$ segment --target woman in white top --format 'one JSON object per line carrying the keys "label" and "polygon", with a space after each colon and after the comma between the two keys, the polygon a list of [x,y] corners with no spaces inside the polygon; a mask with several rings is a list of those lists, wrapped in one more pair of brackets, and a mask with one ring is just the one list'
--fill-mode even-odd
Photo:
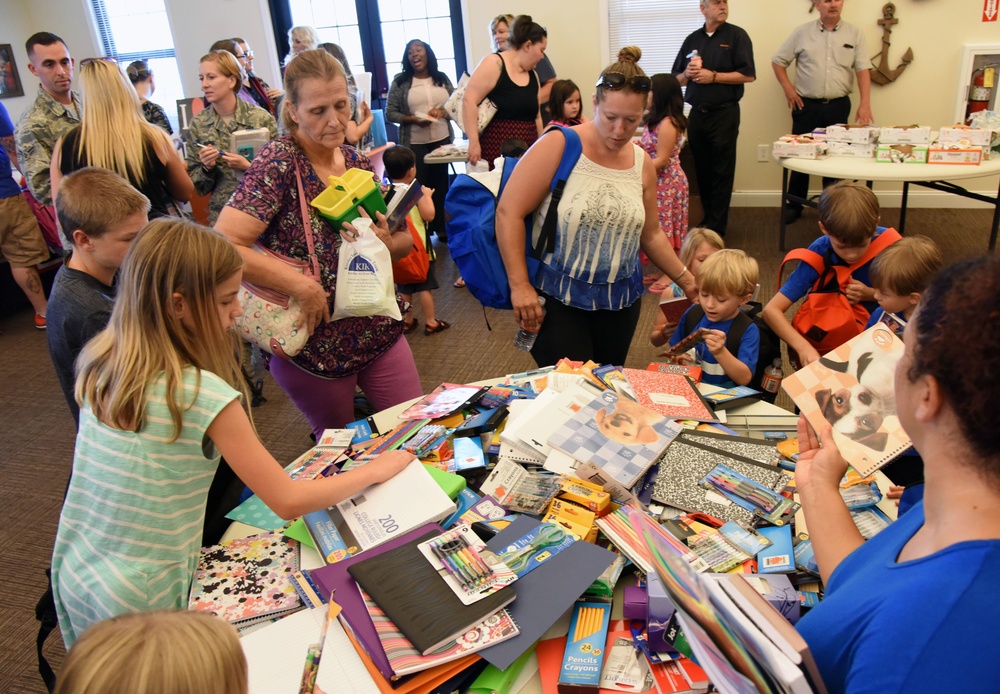
{"label": "woman in white top", "polygon": [[402,72],[394,77],[387,98],[387,119],[398,124],[400,145],[409,147],[416,157],[417,179],[423,185],[434,189],[433,200],[436,212],[434,220],[427,225],[429,233],[434,232],[443,238],[445,230],[444,217],[444,202],[448,187],[447,164],[424,164],[424,156],[442,145],[450,144],[453,140],[451,124],[443,107],[454,88],[448,76],[439,70],[437,59],[431,47],[422,40],[414,39],[407,44],[402,61]]}
{"label": "woman in white top", "polygon": [[[540,329],[531,354],[539,365],[553,364],[561,357],[615,364],[624,364],[639,316],[643,287],[638,255],[639,248],[690,296],[696,291],[694,277],[677,257],[668,240],[659,230],[656,196],[656,174],[650,158],[631,140],[642,119],[651,82],[635,61],[633,46],[621,50],[618,61],[603,71],[596,85],[594,120],[571,128],[582,143],[582,153],[566,182],[559,209],[554,242],[534,276],[528,276],[524,217],[538,210],[534,227],[539,230],[550,200],[549,190],[567,142],[562,133],[549,133],[530,148],[512,174],[498,206],[496,224],[497,239],[509,279],[515,318],[529,329]],[[538,301],[540,294],[546,298],[544,312]]]}

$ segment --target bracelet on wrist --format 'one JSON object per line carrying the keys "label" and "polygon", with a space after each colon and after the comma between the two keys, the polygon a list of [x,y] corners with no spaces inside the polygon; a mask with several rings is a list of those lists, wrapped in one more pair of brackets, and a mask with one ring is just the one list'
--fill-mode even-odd
{"label": "bracelet on wrist", "polygon": [[712,83],[716,83],[717,79],[717,71],[714,71],[713,69],[713,76]]}
{"label": "bracelet on wrist", "polygon": [[672,282],[679,285],[680,280],[685,274],[690,272],[685,264],[681,273],[676,276],[676,278],[671,278]]}

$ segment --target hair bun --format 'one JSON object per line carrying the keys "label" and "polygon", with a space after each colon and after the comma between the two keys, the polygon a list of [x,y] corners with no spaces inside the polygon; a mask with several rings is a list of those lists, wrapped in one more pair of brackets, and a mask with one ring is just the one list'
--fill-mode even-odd
{"label": "hair bun", "polygon": [[637,46],[625,46],[618,52],[618,61],[627,62],[638,63],[642,56],[642,50]]}

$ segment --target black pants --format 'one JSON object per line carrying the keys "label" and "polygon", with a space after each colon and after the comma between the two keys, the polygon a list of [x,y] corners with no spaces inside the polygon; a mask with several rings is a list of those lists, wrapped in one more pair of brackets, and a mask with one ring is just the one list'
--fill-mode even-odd
{"label": "black pants", "polygon": [[[851,113],[851,103],[848,95],[840,98],[827,101],[803,98],[804,105],[802,109],[795,109],[792,113],[792,134],[798,134],[810,133],[815,129],[841,123],[847,123]],[[801,172],[790,172],[788,193],[797,197],[805,199],[808,195],[809,175]],[[838,179],[824,178],[823,183],[824,188]],[[787,206],[796,209],[801,209],[802,204],[794,203]]]}
{"label": "black pants", "polygon": [[546,315],[531,353],[538,366],[554,365],[562,357],[582,361],[592,360],[601,364],[624,365],[641,312],[641,301],[636,301],[630,306],[617,311],[607,310],[589,311],[567,306],[554,298],[543,294],[546,299]]}
{"label": "black pants", "polygon": [[452,139],[448,138],[436,142],[424,144],[411,144],[410,148],[416,156],[416,179],[424,186],[428,186],[434,189],[433,200],[435,208],[435,218],[426,225],[429,233],[445,234],[445,198],[449,185],[448,164],[424,164],[424,156],[440,146],[450,144]]}
{"label": "black pants", "polygon": [[705,216],[701,225],[722,234],[726,231],[736,167],[737,141],[740,123],[740,109],[737,102],[725,107],[713,107],[706,111],[694,106],[690,113],[688,135],[692,153],[695,161],[696,175]]}

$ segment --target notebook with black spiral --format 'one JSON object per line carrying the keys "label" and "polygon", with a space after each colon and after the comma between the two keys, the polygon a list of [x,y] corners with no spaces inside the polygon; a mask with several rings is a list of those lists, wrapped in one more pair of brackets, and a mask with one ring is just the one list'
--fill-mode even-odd
{"label": "notebook with black spiral", "polygon": [[418,547],[423,538],[350,566],[348,571],[366,593],[370,596],[421,654],[426,655],[457,638],[465,631],[512,602],[517,594],[508,587],[466,606],[424,556]]}

